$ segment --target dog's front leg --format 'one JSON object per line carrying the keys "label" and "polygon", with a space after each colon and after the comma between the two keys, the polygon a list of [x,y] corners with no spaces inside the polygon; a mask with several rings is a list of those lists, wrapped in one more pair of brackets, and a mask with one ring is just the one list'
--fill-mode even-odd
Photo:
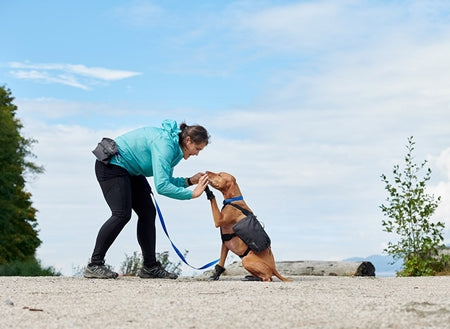
{"label": "dog's front leg", "polygon": [[221,226],[221,223],[223,219],[223,216],[218,206],[215,198],[209,201],[211,202],[212,213],[215,225],[216,228]]}
{"label": "dog's front leg", "polygon": [[222,243],[220,257],[220,259],[218,263],[215,267],[215,273],[208,279],[213,280],[218,280],[221,274],[225,271],[225,267],[224,267],[228,252],[229,249],[226,247],[224,243]]}
{"label": "dog's front leg", "polygon": [[224,268],[225,263],[229,249],[226,247],[225,243],[222,243],[220,257],[219,263],[218,264]]}
{"label": "dog's front leg", "polygon": [[210,200],[215,227],[220,227],[220,225],[223,219],[223,215],[222,215],[220,210],[217,204],[217,202],[213,193],[209,188],[208,186],[205,190],[207,197],[208,200]]}

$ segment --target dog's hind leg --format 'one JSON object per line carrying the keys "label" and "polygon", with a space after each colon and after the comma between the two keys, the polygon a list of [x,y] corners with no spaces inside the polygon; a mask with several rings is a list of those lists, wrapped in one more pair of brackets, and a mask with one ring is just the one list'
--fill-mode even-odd
{"label": "dog's hind leg", "polygon": [[262,263],[260,258],[251,253],[243,258],[242,260],[242,264],[245,269],[251,274],[256,277],[260,278],[264,281],[272,281],[272,268],[263,262]]}

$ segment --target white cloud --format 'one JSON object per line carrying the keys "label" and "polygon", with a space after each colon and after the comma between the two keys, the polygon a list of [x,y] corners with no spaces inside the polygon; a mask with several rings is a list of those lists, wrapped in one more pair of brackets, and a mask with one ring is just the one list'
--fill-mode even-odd
{"label": "white cloud", "polygon": [[445,223],[446,231],[450,232],[450,148],[446,148],[448,149],[443,150],[439,155],[431,160],[431,163],[434,163],[438,170],[433,171],[432,177],[436,174],[441,174],[443,178],[441,181],[438,181],[429,187],[429,192],[436,197],[441,196],[441,201],[436,211],[435,218],[440,221]]}
{"label": "white cloud", "polygon": [[[308,2],[298,3],[269,8],[258,11],[245,12],[237,15],[237,27],[252,34],[256,42],[262,45],[272,47],[274,51],[279,50],[291,50],[297,47],[308,47],[315,46],[326,41],[330,41],[332,36],[334,35],[345,26],[344,22],[340,21],[338,14],[340,10],[338,4],[320,1],[313,3]],[[340,24],[336,24],[338,19]]]}
{"label": "white cloud", "polygon": [[[27,62],[23,63],[17,62],[10,62],[8,66],[12,69],[9,74],[18,79],[22,79],[39,81],[45,83],[53,83],[66,85],[86,90],[90,88],[96,81],[116,81],[139,75],[142,73],[122,70],[115,70],[98,67],[88,67],[84,65],[65,64],[55,63],[42,63],[34,64]],[[87,80],[83,78],[89,78]]]}
{"label": "white cloud", "polygon": [[[89,102],[81,103],[76,101],[53,98],[41,97],[43,98],[29,99],[19,99],[15,101],[19,109],[20,115],[29,118],[34,118],[42,120],[60,120],[69,118],[75,121],[83,121],[87,116],[92,124],[97,121],[103,120],[103,125],[107,125],[107,122],[112,118],[116,118],[127,114],[129,110],[118,105],[112,106],[108,104]],[[155,112],[146,110],[145,113],[141,113],[139,114],[155,115]]]}
{"label": "white cloud", "polygon": [[122,6],[118,7],[113,10],[113,15],[120,18],[129,25],[137,27],[144,27],[153,26],[158,23],[164,23],[163,14],[165,14],[163,8],[152,3],[147,1],[140,1],[139,3],[135,3],[128,6]]}
{"label": "white cloud", "polygon": [[327,54],[338,52],[344,49],[352,49],[363,46],[379,38],[380,34],[385,33],[399,17],[402,8],[387,4],[372,5],[368,6],[366,1],[331,1],[297,2],[255,10],[251,8],[242,9],[236,13],[234,26],[239,32],[244,34],[252,45],[262,46],[266,52],[279,53],[299,53],[305,55],[310,59],[310,53],[318,58],[322,58],[324,50]]}
{"label": "white cloud", "polygon": [[425,3],[418,1],[411,3],[379,2],[346,0],[332,1],[323,0],[319,1],[300,1],[258,9],[258,5],[236,8],[232,17],[234,27],[247,38],[247,42],[254,46],[263,46],[267,52],[281,53],[280,52],[311,54],[318,58],[345,50],[369,47],[373,44],[390,40],[429,40],[444,33],[448,33],[448,27],[445,22],[448,12],[448,4],[444,1],[434,1]]}
{"label": "white cloud", "polygon": [[42,72],[34,70],[24,71],[26,70],[17,70],[9,72],[14,77],[18,79],[31,80],[40,81],[44,83],[52,83],[65,85],[86,90],[90,89],[85,85],[77,81],[74,77],[62,75],[52,76],[46,72]]}

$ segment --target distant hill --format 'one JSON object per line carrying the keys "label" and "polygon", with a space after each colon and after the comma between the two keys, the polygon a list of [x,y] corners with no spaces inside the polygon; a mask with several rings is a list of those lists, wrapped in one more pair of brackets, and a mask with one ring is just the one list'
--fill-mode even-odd
{"label": "distant hill", "polygon": [[368,257],[354,257],[345,259],[342,261],[368,261],[372,263],[375,267],[375,272],[376,276],[395,276],[397,272],[401,270],[402,266],[402,261],[400,260],[392,264],[393,260],[392,256],[380,255],[372,255]]}

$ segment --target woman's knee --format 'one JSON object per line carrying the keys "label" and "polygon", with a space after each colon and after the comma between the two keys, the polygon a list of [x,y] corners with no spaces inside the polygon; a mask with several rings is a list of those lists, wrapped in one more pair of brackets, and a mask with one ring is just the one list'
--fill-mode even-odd
{"label": "woman's knee", "polygon": [[129,222],[131,218],[132,214],[131,210],[113,210],[112,213],[112,217],[114,217],[118,220],[125,223]]}

